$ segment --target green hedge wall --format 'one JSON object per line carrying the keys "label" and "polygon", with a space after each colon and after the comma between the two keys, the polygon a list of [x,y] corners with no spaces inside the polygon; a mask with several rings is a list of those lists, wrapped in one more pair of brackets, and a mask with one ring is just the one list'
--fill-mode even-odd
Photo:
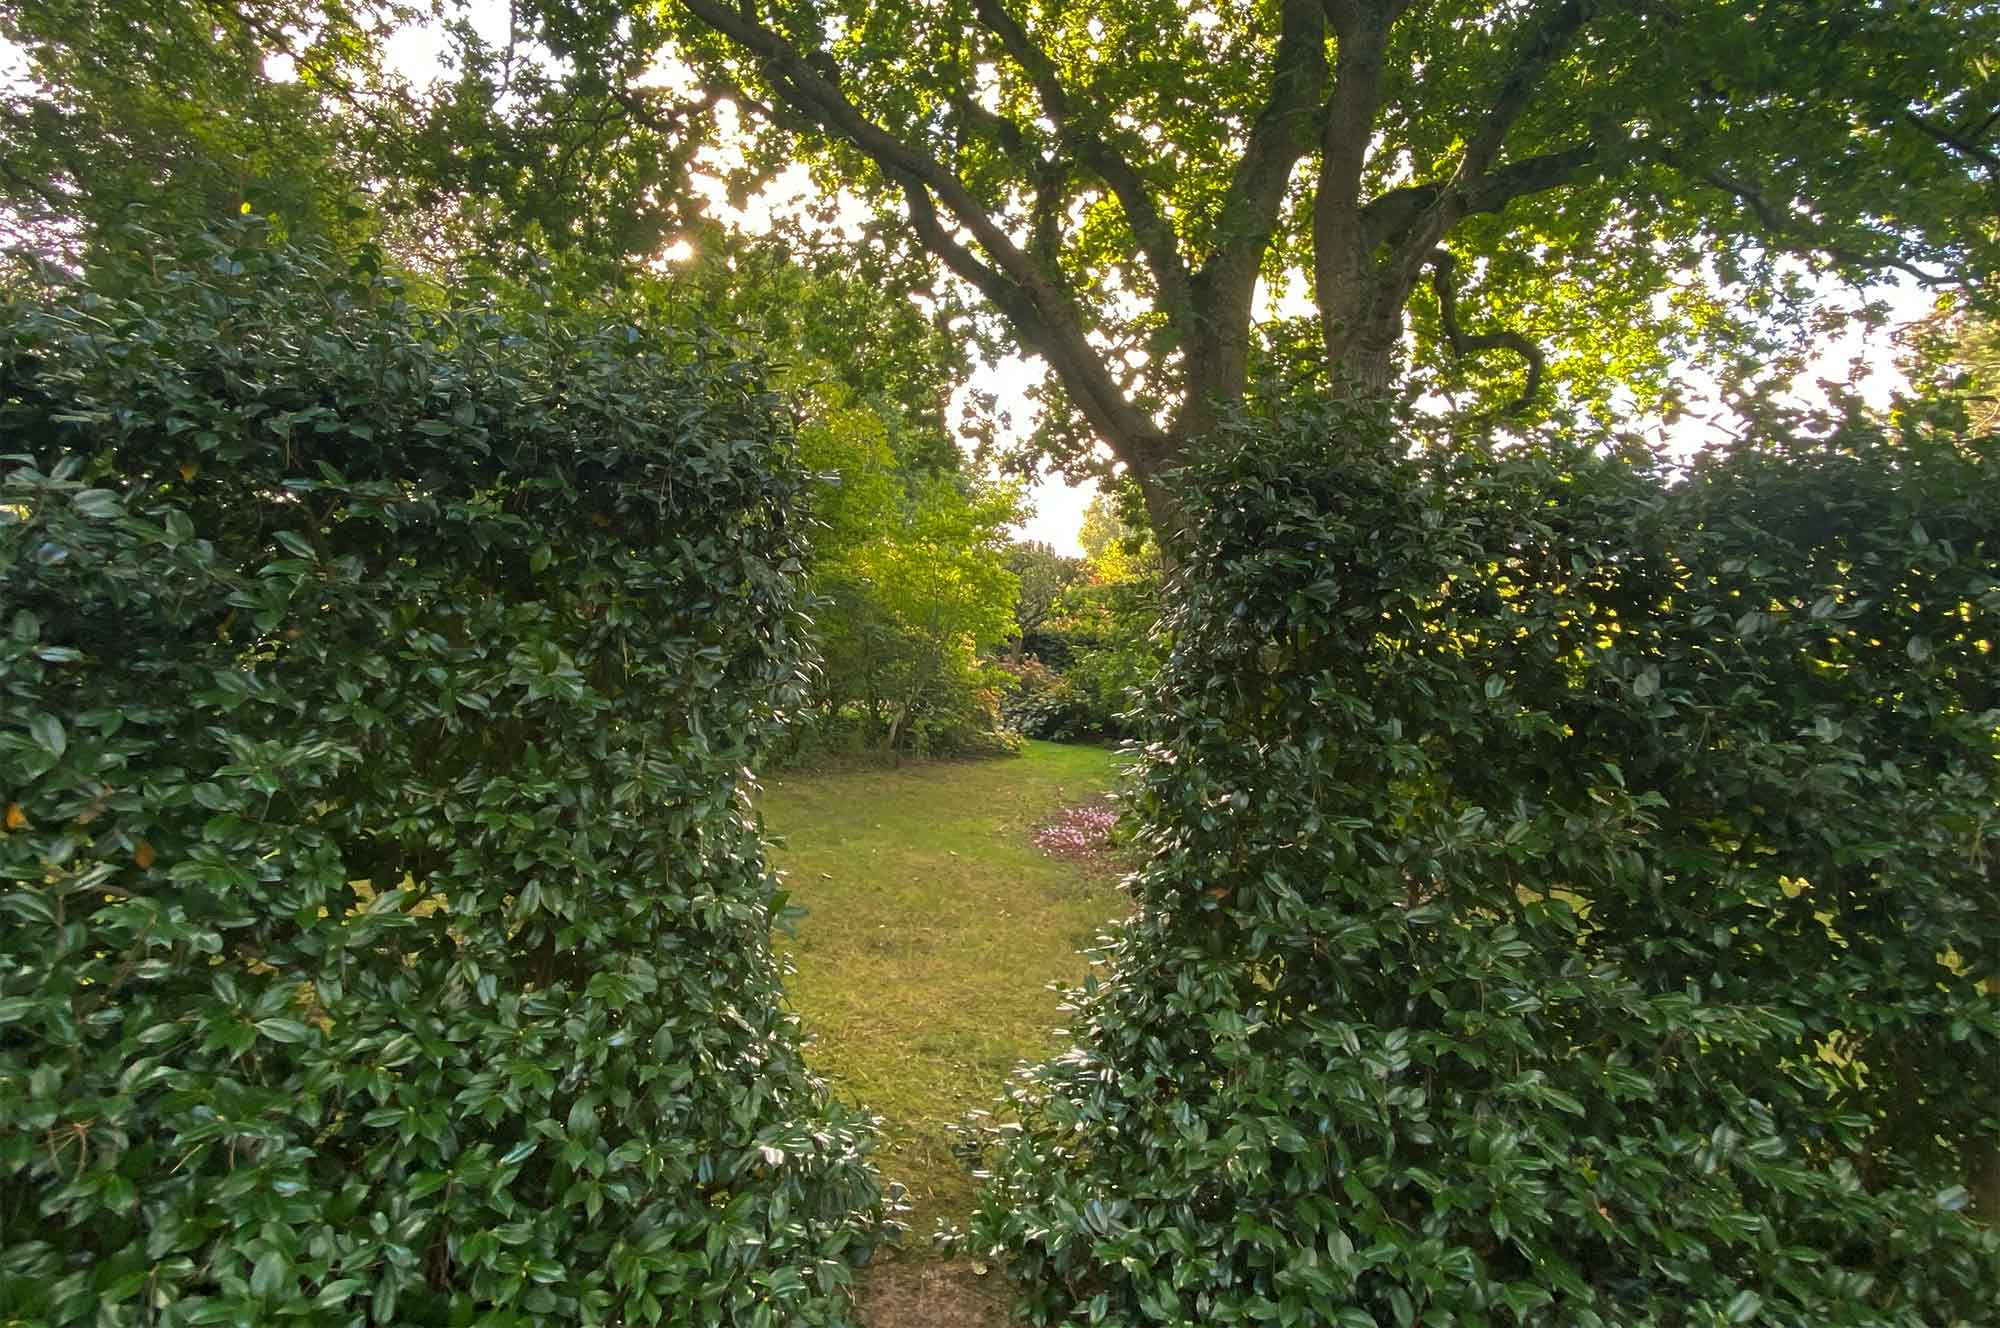
{"label": "green hedge wall", "polygon": [[109,284],[14,298],[0,309],[0,1122],[0,1323],[817,1323],[843,1320],[848,1272],[880,1227],[867,1123],[834,1105],[803,1065],[768,936],[778,896],[746,798],[747,766],[800,683],[795,588],[800,552],[790,440],[754,370],[695,343],[555,318],[518,327],[482,311],[418,313],[388,280],[319,252],[275,249],[244,230],[181,262],[157,254]]}
{"label": "green hedge wall", "polygon": [[975,1247],[1013,1261],[1036,1319],[1116,1324],[1773,1326],[1990,1324],[2000,1300],[2000,763],[2000,444],[1854,423],[1820,438],[1764,439],[1671,476],[1648,459],[1541,448],[1398,456],[1375,422],[1331,414],[1235,428],[1182,478],[1193,529],[1134,809],[1146,862],[1131,883],[1140,905],[1074,1003],[1075,1050],[1023,1077],[1012,1094],[1021,1122],[990,1133]]}

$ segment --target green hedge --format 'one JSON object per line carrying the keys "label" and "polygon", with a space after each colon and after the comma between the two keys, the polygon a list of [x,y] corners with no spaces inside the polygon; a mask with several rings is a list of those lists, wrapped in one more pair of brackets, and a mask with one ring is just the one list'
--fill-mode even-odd
{"label": "green hedge", "polygon": [[1134,809],[1146,862],[1132,883],[1141,907],[1074,1002],[1075,1051],[1024,1076],[1012,1094],[1022,1123],[990,1133],[974,1246],[1013,1261],[1037,1321],[1226,1325],[1967,1325],[1991,1323],[2000,1298],[2000,873],[2000,482],[2000,444],[1850,425],[1820,439],[1766,439],[1668,476],[1649,460],[1542,449],[1394,458],[1374,423],[1333,416],[1235,428],[1182,478],[1193,529]]}
{"label": "green hedge", "polygon": [[410,309],[393,282],[311,251],[271,249],[246,230],[181,263],[158,253],[102,287],[14,299],[0,315],[0,1000],[0,1323],[817,1323],[843,1320],[849,1267],[879,1230],[867,1123],[835,1106],[803,1066],[768,935],[778,895],[746,797],[748,764],[798,690],[796,473],[787,436],[755,372],[692,341],[661,342],[636,329]]}

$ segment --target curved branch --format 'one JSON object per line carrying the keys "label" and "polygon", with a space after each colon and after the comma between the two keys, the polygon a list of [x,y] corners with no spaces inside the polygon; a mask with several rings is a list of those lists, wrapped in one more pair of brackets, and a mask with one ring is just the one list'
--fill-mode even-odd
{"label": "curved branch", "polygon": [[1046,317],[1032,294],[969,251],[944,226],[928,188],[912,174],[903,171],[896,175],[913,229],[923,247],[939,257],[952,272],[973,286],[1010,322],[1028,348],[1045,358],[1065,383],[1081,412],[1127,465],[1143,476],[1158,468],[1158,433],[1122,394],[1100,360],[1081,337]]}
{"label": "curved branch", "polygon": [[1985,126],[1969,135],[1936,124],[1913,112],[1906,112],[1903,118],[1911,125],[1945,147],[1969,157],[1992,172],[2000,172],[2000,154],[1975,140],[1993,123],[1990,117]]}
{"label": "curved branch", "polygon": [[1185,337],[1194,320],[1194,298],[1190,275],[1171,225],[1130,159],[1100,134],[1084,129],[1071,113],[1068,93],[1063,87],[1054,62],[998,0],[975,0],[975,13],[1028,78],[1058,134],[1075,153],[1078,161],[1098,175],[1112,192],[1157,283],[1167,317]]}
{"label": "curved branch", "polygon": [[1377,196],[1360,210],[1364,250],[1368,252],[1397,239],[1450,192],[1455,200],[1447,209],[1453,218],[1499,212],[1516,198],[1561,187],[1593,173],[1603,174],[1629,161],[1628,142],[1608,151],[1594,140],[1567,148],[1506,163],[1458,189],[1436,184],[1404,186]]}
{"label": "curved branch", "polygon": [[[1849,269],[1864,271],[1898,270],[1908,275],[1925,288],[1935,288],[1946,284],[1940,277],[1896,256],[1864,253],[1832,242],[1815,233],[1813,227],[1801,224],[1795,216],[1774,202],[1758,184],[1732,177],[1719,170],[1710,170],[1697,175],[1699,180],[1734,197],[1747,208],[1767,234],[1780,241],[1789,240],[1808,249],[1816,250]],[[1679,166],[1678,162],[1663,156],[1669,165]]]}
{"label": "curved branch", "polygon": [[1539,391],[1545,371],[1545,357],[1542,350],[1522,334],[1505,329],[1478,334],[1466,334],[1458,323],[1455,282],[1457,259],[1448,250],[1438,249],[1431,252],[1432,284],[1439,306],[1440,322],[1455,357],[1462,358],[1470,354],[1488,350],[1503,349],[1512,351],[1526,361],[1527,375],[1522,394],[1504,408],[1506,414],[1519,416],[1532,404]]}
{"label": "curved branch", "polygon": [[[823,53],[804,54],[784,36],[759,22],[749,0],[684,0],[688,12],[759,62],[776,95],[787,107],[824,131],[855,146],[901,189],[923,244],[995,302],[1033,349],[1050,361],[1112,451],[1142,474],[1157,468],[1163,438],[1147,413],[1124,398],[1089,340],[1061,280],[1028,255],[974,197],[958,175],[929,153],[902,140],[862,113],[846,95]],[[952,237],[937,215],[938,204],[969,232],[991,263],[982,263]]]}

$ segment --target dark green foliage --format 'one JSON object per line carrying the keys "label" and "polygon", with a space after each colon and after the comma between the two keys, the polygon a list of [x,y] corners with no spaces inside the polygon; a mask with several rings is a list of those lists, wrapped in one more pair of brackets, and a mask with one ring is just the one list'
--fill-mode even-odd
{"label": "dark green foliage", "polygon": [[1138,729],[1139,715],[1159,667],[1158,643],[1143,635],[1107,640],[1075,633],[1041,639],[1055,643],[1058,656],[1069,656],[1069,667],[1059,672],[1030,656],[1017,665],[1000,665],[1010,684],[1002,705],[1002,717],[1008,728],[1026,737],[1056,741],[1078,741],[1131,738]]}
{"label": "dark green foliage", "polygon": [[1001,665],[1009,685],[1000,709],[1005,727],[1028,738],[1066,742],[1101,738],[1110,732],[1110,717],[1093,705],[1093,697],[1073,684],[1068,676],[1043,664],[1039,658],[1027,657],[1018,664]]}
{"label": "dark green foliage", "polygon": [[389,284],[241,236],[191,266],[131,271],[119,289],[9,304],[0,318],[0,690],[0,1321],[32,1323],[825,1323],[842,1319],[843,1288],[880,1215],[863,1121],[833,1105],[803,1066],[768,937],[777,893],[745,795],[745,767],[799,687],[795,605],[799,472],[756,373],[691,341],[661,342],[637,329],[411,312]]}
{"label": "dark green foliage", "polygon": [[1374,422],[1333,417],[1233,429],[1180,482],[1195,522],[1135,805],[1145,863],[1132,885],[1141,907],[1076,1000],[1077,1050],[1028,1074],[1013,1091],[1023,1124],[988,1137],[989,1182],[972,1240],[1014,1261],[1039,1322],[1409,1325],[1985,1324],[2000,1301],[1999,1195],[2000,891],[1994,874],[2000,618],[2000,446],[1915,432],[1889,439],[1864,424],[1706,457],[1678,480],[1641,458],[1536,450],[1386,460]]}

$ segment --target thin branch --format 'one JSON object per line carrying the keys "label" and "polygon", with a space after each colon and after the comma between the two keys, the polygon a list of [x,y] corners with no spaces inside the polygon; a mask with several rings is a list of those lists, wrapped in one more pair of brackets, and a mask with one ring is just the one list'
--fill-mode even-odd
{"label": "thin branch", "polygon": [[[1984,133],[1984,126],[1971,137],[1932,123],[1922,116],[1912,112],[1905,114],[1904,119],[1910,124],[1946,147],[1972,158],[1991,171],[2000,172],[2000,154],[1976,141],[1977,136]],[[1989,118],[1988,127],[1993,122]]]}
{"label": "thin branch", "polygon": [[1718,169],[1699,174],[1700,180],[1735,197],[1746,206],[1768,234],[1818,251],[1851,269],[1875,271],[1890,269],[1901,271],[1926,288],[1935,288],[1947,283],[1904,259],[1886,255],[1866,254],[1834,243],[1818,235],[1787,210],[1773,203],[1760,186],[1729,176]]}
{"label": "thin branch", "polygon": [[981,24],[1001,42],[1002,47],[1026,74],[1050,119],[1060,127],[1069,117],[1069,100],[1053,60],[1030,36],[999,0],[974,0],[974,10]]}
{"label": "thin branch", "polygon": [[1456,259],[1448,250],[1436,249],[1430,256],[1433,289],[1439,304],[1440,323],[1455,357],[1462,358],[1481,351],[1500,349],[1510,350],[1524,359],[1528,368],[1523,392],[1503,409],[1510,415],[1520,415],[1532,404],[1539,391],[1545,372],[1545,357],[1542,350],[1522,334],[1504,328],[1479,334],[1465,334],[1458,321],[1455,290]]}
{"label": "thin branch", "polygon": [[989,110],[970,97],[961,94],[953,97],[950,104],[953,111],[967,126],[976,130],[1008,156],[1018,161],[1024,161],[1032,156],[1029,143],[1020,125],[1006,117]]}

